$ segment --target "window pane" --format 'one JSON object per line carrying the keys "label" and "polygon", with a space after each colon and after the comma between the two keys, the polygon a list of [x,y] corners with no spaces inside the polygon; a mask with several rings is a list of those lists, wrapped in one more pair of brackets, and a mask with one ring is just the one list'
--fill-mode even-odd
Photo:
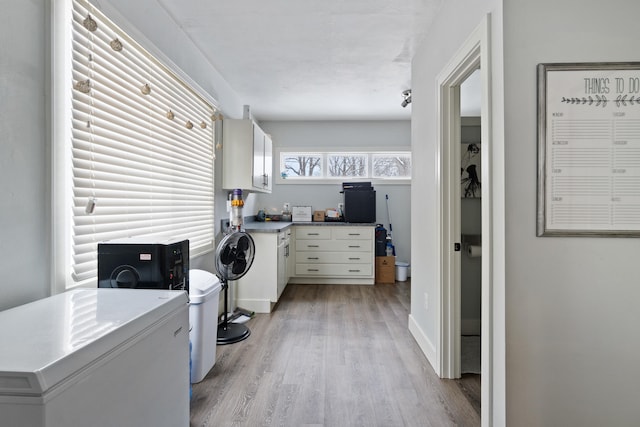
{"label": "window pane", "polygon": [[281,174],[282,178],[289,178],[314,177],[318,178],[322,177],[322,156],[318,154],[302,153],[281,153]]}
{"label": "window pane", "polygon": [[367,156],[364,154],[357,154],[347,153],[345,154],[332,154],[328,156],[328,177],[367,177]]}
{"label": "window pane", "polygon": [[373,177],[388,178],[411,178],[411,157],[410,153],[398,153],[396,154],[373,154]]}

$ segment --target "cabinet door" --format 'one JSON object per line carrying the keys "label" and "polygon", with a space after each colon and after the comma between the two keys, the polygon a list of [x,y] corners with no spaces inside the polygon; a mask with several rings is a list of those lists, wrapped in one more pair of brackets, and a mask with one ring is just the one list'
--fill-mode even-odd
{"label": "cabinet door", "polygon": [[264,165],[263,171],[264,175],[264,189],[268,191],[272,191],[273,171],[272,141],[270,135],[264,134],[264,149],[263,153]]}
{"label": "cabinet door", "polygon": [[260,189],[265,189],[264,180],[265,171],[264,164],[264,146],[265,134],[259,127],[254,124],[253,129],[253,187]]}

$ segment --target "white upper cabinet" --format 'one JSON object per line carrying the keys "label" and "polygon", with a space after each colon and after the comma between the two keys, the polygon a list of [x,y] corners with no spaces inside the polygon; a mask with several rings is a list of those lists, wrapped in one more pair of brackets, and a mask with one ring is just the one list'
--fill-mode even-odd
{"label": "white upper cabinet", "polygon": [[270,137],[255,123],[251,120],[245,119],[224,119],[223,124],[223,170],[222,187],[229,190],[237,188],[250,191],[271,192],[273,179],[272,150],[272,142]]}

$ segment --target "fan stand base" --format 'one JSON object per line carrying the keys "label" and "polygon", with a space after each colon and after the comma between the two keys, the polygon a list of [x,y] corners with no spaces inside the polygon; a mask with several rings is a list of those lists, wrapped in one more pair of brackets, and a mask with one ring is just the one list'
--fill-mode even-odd
{"label": "fan stand base", "polygon": [[248,327],[242,324],[230,323],[223,323],[218,326],[217,335],[217,345],[223,345],[230,344],[238,342],[248,338],[251,333]]}

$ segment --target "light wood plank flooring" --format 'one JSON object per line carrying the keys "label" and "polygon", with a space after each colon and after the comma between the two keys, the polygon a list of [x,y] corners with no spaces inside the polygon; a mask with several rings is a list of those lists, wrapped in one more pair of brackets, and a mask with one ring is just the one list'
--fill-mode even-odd
{"label": "light wood plank flooring", "polygon": [[408,330],[410,282],[398,282],[394,285],[356,286],[344,285],[288,285],[273,313],[257,315],[247,323],[253,333],[246,341],[218,347],[216,365],[202,382],[194,385],[191,407],[191,426],[318,426],[333,427],[362,426],[480,426],[480,380],[478,375],[466,375],[461,381],[442,380],[437,377]]}

